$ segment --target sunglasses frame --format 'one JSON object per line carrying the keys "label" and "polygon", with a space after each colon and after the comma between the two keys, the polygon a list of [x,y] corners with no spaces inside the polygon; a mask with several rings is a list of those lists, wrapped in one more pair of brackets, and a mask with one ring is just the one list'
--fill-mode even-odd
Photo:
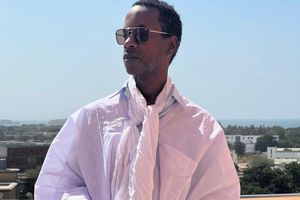
{"label": "sunglasses frame", "polygon": [[[146,43],[150,41],[150,33],[155,33],[165,35],[173,36],[173,34],[165,32],[160,31],[152,30],[146,27],[127,27],[129,28],[124,28],[116,30],[115,34],[117,43],[120,45],[124,45],[124,44],[129,37],[132,37],[136,43]],[[148,33],[148,39],[145,41],[141,41],[139,34],[139,32],[135,32],[133,31],[140,30],[143,29],[147,31]],[[122,31],[122,32],[126,31],[127,37],[127,38],[124,37],[126,36],[117,32]],[[124,38],[123,42],[119,42],[121,41],[117,38],[121,36]]]}

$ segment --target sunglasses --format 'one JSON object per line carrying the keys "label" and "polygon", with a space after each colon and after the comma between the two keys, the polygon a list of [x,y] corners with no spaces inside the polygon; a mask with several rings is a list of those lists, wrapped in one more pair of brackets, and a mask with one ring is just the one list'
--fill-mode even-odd
{"label": "sunglasses", "polygon": [[120,45],[123,45],[128,38],[131,37],[138,43],[145,43],[149,41],[150,39],[150,33],[155,33],[172,36],[173,34],[168,33],[159,31],[151,30],[149,28],[145,27],[134,27],[130,28],[118,29],[115,34],[116,36],[117,43]]}

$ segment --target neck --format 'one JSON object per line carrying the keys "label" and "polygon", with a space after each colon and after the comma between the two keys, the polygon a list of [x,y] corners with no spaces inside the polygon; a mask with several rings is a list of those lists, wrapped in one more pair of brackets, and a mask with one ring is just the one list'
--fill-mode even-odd
{"label": "neck", "polygon": [[147,103],[147,105],[150,105],[155,104],[156,97],[159,95],[163,88],[167,80],[167,75],[165,78],[161,79],[155,79],[155,80],[143,77],[134,77],[136,84],[137,88],[139,89],[141,93],[144,97]]}

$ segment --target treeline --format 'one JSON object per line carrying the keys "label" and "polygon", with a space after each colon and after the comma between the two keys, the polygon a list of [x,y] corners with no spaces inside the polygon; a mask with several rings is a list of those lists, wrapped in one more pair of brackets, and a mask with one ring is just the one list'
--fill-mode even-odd
{"label": "treeline", "polygon": [[228,135],[267,135],[269,136],[274,135],[278,135],[279,137],[279,141],[276,146],[281,147],[300,148],[300,127],[294,128],[284,128],[279,126],[267,127],[261,126],[257,127],[252,125],[253,126],[234,126],[228,125],[230,126],[224,127],[225,134]]}
{"label": "treeline", "polygon": [[[48,125],[43,124],[39,124],[37,125],[31,125],[11,126],[0,126],[0,141],[6,141],[10,140],[21,141],[28,141],[30,140],[37,141],[41,142],[47,140],[52,140],[54,137],[56,132],[57,134],[61,128],[61,126],[55,125],[48,126]],[[55,133],[51,135],[44,134],[45,133]]]}
{"label": "treeline", "polygon": [[294,162],[287,164],[282,168],[275,168],[272,161],[263,158],[259,158],[249,163],[248,168],[244,171],[243,175],[240,179],[241,187],[241,194],[245,195],[248,194],[270,194],[291,193],[300,193],[300,164]]}
{"label": "treeline", "polygon": [[[228,135],[279,135],[279,142],[275,145],[278,147],[289,147],[300,148],[300,127],[296,128],[289,128],[285,129],[285,128],[279,126],[267,127],[261,126],[257,127],[252,125],[253,126],[234,126],[230,125],[224,128],[225,134]],[[32,125],[10,126],[0,126],[0,141],[7,140],[16,140],[25,141],[31,139],[40,140],[47,139],[42,134],[46,132],[58,133],[62,126],[60,125],[51,125],[51,126],[43,124],[39,124],[37,125]]]}
{"label": "treeline", "polygon": [[61,126],[57,126],[51,125],[53,126],[48,126],[44,124],[39,124],[37,125],[30,125],[12,126],[0,126],[0,134],[13,135],[24,134],[28,133],[32,134],[33,133],[50,132],[57,132],[60,130]]}

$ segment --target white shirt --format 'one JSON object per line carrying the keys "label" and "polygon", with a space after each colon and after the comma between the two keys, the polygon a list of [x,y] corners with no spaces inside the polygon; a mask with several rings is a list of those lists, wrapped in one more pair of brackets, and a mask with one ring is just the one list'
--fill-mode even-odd
{"label": "white shirt", "polygon": [[[159,123],[159,133],[157,154],[154,175],[154,184],[153,199],[170,200],[182,200],[186,199],[195,200],[239,200],[240,189],[239,182],[227,145],[223,130],[215,119],[206,111],[178,93],[175,88],[173,95],[175,101],[171,108],[160,116]],[[111,200],[111,182],[115,164],[116,150],[123,132],[125,122],[129,120],[127,98],[125,94],[126,86],[117,93],[92,103],[80,109],[70,116],[52,143],[46,157],[35,187],[35,199],[76,199]]]}

